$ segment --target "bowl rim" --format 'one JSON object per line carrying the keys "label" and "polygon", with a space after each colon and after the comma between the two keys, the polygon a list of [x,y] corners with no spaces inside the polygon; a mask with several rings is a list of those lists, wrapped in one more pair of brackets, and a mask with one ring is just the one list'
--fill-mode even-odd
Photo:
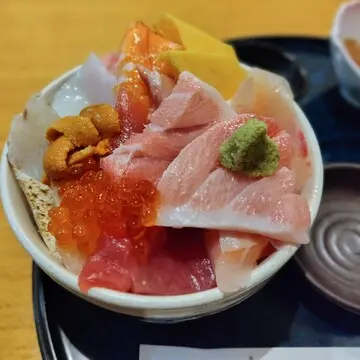
{"label": "bowl rim", "polygon": [[[48,247],[44,246],[44,250],[39,250],[30,237],[22,229],[21,222],[17,215],[17,211],[11,200],[11,194],[6,190],[10,181],[15,181],[18,187],[16,179],[12,176],[12,170],[7,159],[7,145],[5,144],[1,157],[0,172],[0,193],[5,215],[17,239],[41,269],[57,282],[77,295],[96,303],[104,303],[115,308],[120,307],[149,310],[178,310],[196,306],[206,305],[220,300],[224,298],[236,298],[274,275],[294,254],[299,247],[295,245],[286,245],[274,253],[253,271],[248,285],[235,293],[224,294],[217,288],[191,294],[171,296],[154,296],[125,293],[103,288],[91,288],[87,294],[81,292],[78,286],[78,277],[67,269],[53,257],[49,253]],[[313,170],[311,196],[308,200],[311,214],[311,222],[312,224],[319,209],[323,186],[323,164],[319,144],[310,122],[294,100],[295,109],[301,120],[299,125],[305,136],[310,149]],[[77,66],[57,78],[40,91],[40,96],[56,91],[61,85],[78,71],[81,66]],[[39,238],[43,241],[40,235],[36,228]]]}

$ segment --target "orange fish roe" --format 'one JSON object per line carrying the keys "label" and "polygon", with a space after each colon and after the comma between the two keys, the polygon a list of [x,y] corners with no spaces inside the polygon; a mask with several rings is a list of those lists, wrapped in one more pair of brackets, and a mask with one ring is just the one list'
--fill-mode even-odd
{"label": "orange fish roe", "polygon": [[59,186],[58,192],[61,199],[61,206],[53,208],[49,213],[50,219],[48,229],[56,238],[58,247],[69,250],[78,251],[87,256],[93,253],[96,249],[101,236],[111,237],[116,239],[127,238],[132,241],[136,256],[139,261],[145,261],[151,249],[159,240],[157,227],[148,228],[144,225],[150,225],[155,222],[159,198],[157,190],[149,181],[126,178],[116,181],[112,180],[104,171],[89,171],[79,179],[66,181]]}

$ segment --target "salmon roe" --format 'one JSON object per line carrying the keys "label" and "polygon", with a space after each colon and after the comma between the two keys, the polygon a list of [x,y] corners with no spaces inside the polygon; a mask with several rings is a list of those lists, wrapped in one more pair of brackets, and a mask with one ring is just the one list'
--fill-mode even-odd
{"label": "salmon roe", "polygon": [[139,261],[146,260],[151,249],[159,239],[156,227],[145,227],[154,223],[157,215],[158,197],[157,189],[148,180],[138,180],[130,178],[123,178],[117,181],[110,178],[103,170],[98,171],[89,171],[78,179],[74,179],[64,182],[59,186],[58,191],[61,201],[60,206],[49,211],[50,221],[47,229],[56,237],[58,247],[64,249],[78,251],[86,256],[91,255],[96,250],[100,237],[111,237],[116,239],[127,238],[132,240],[135,254]]}

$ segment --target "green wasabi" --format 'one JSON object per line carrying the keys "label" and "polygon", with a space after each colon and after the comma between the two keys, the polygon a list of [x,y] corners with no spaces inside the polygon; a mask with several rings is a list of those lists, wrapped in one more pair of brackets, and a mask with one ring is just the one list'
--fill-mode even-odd
{"label": "green wasabi", "polygon": [[220,146],[220,162],[222,166],[231,171],[244,173],[248,176],[253,177],[262,177],[271,176],[277,169],[279,164],[280,156],[279,150],[277,145],[267,134],[267,127],[265,123],[254,118],[250,120],[234,132],[232,136]]}

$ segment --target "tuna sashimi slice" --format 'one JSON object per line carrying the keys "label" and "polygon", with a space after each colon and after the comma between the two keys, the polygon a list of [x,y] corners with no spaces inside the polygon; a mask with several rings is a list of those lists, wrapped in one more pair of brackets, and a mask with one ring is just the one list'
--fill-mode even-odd
{"label": "tuna sashimi slice", "polygon": [[214,273],[204,243],[203,230],[189,229],[182,230],[168,229],[165,243],[152,252],[145,263],[137,261],[131,240],[125,238],[115,239],[111,237],[104,237],[95,254],[89,257],[79,277],[79,283],[82,290],[87,291],[93,287],[103,287],[120,291],[151,295],[178,295],[196,292],[210,289],[216,286]]}
{"label": "tuna sashimi slice", "polygon": [[154,159],[148,158],[139,158],[129,159],[129,155],[119,154],[114,154],[114,153],[102,159],[101,160],[100,165],[102,169],[116,179],[124,176],[128,177],[132,177],[136,179],[145,179],[151,182],[156,185],[159,179],[162,175],[166,168],[169,166],[170,162],[165,160]]}
{"label": "tuna sashimi slice", "polygon": [[131,291],[133,275],[137,270],[138,266],[134,258],[131,253],[132,246],[130,240],[126,239],[116,239],[107,237],[104,238],[99,250],[87,260],[79,276],[79,286],[83,291],[87,291],[93,287],[104,287],[110,289],[126,292]]}
{"label": "tuna sashimi slice", "polygon": [[204,244],[203,231],[198,229],[186,229],[180,230],[172,229],[168,229],[168,240],[164,246],[156,251],[147,264],[141,265],[135,277],[133,287],[133,292],[151,295],[177,295],[207,290],[215,287],[215,276]]}
{"label": "tuna sashimi slice", "polygon": [[198,79],[190,73],[185,71],[180,74],[177,82],[171,94],[163,100],[157,110],[152,114],[150,119],[151,123],[159,126],[165,129],[184,128],[189,127],[227,120],[236,115],[234,111],[214,88]]}
{"label": "tuna sashimi slice", "polygon": [[217,285],[223,293],[233,292],[238,290],[246,285],[252,270],[256,267],[258,258],[259,260],[268,243],[268,239],[257,235],[237,232],[221,231],[212,230],[207,232],[206,240],[206,244],[212,265],[215,273]]}

